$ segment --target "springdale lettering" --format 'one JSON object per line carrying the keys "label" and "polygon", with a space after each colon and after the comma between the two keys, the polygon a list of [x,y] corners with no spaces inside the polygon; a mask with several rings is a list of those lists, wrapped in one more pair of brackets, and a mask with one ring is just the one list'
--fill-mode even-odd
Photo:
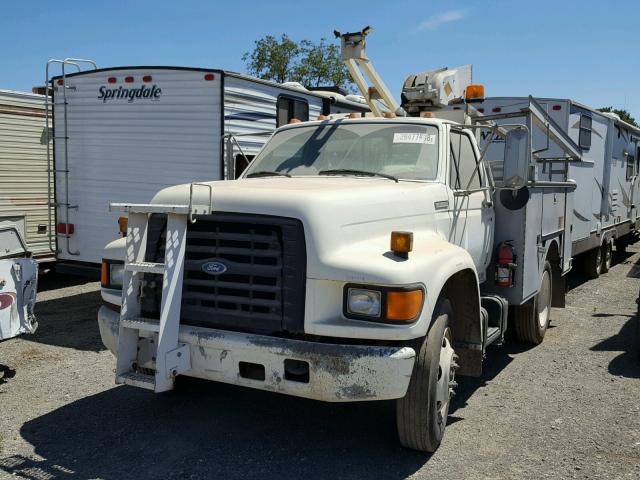
{"label": "springdale lettering", "polygon": [[159,100],[162,93],[162,89],[155,85],[148,87],[144,85],[138,88],[126,88],[121,86],[117,88],[108,88],[102,85],[99,89],[99,94],[98,99],[102,99],[103,103],[105,103],[111,99],[127,99],[130,104],[137,98],[142,98],[154,100]]}

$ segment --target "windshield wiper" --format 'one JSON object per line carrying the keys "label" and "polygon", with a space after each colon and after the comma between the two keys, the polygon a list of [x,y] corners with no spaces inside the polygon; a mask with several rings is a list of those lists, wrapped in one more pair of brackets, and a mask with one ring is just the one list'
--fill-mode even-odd
{"label": "windshield wiper", "polygon": [[291,175],[287,173],[280,172],[274,171],[258,171],[250,173],[245,177],[248,178],[265,177],[274,176],[278,176],[291,177]]}
{"label": "windshield wiper", "polygon": [[383,173],[366,171],[354,169],[330,169],[318,172],[319,175],[356,175],[376,177],[380,177],[389,179],[395,181],[396,183],[399,181],[397,177]]}

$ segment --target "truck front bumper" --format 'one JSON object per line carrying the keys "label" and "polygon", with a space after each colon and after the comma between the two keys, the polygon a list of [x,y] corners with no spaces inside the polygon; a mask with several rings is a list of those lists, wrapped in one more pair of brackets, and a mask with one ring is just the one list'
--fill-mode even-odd
{"label": "truck front bumper", "polygon": [[[190,346],[191,368],[184,375],[329,402],[339,402],[394,399],[403,397],[407,391],[415,358],[415,351],[409,347],[398,347],[334,344],[296,340],[181,325],[179,332],[179,343]],[[98,318],[100,331],[103,343],[115,355],[117,351],[119,316],[117,312],[103,306],[99,311]],[[308,364],[308,375],[291,375],[289,370],[285,371],[285,361],[293,361],[297,367],[304,366],[301,362]],[[247,377],[246,371],[252,371],[251,379]]]}

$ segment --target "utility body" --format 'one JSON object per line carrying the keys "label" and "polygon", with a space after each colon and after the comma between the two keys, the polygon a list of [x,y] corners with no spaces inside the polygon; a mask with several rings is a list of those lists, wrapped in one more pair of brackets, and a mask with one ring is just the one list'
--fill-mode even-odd
{"label": "utility body", "polygon": [[[515,117],[484,119],[473,106],[482,101],[482,88],[470,84],[470,66],[415,75],[405,84],[402,106],[396,105],[363,51],[366,31],[341,35],[344,59],[376,117],[327,119],[294,123],[278,128],[239,179],[221,182],[196,182],[162,189],[146,204],[116,203],[110,208],[128,213],[128,237],[108,244],[103,257],[103,306],[97,315],[103,342],[117,356],[116,381],[160,392],[172,389],[179,374],[320,400],[336,402],[397,399],[398,435],[403,446],[433,452],[441,442],[457,375],[481,375],[486,348],[503,341],[510,312],[518,338],[531,344],[541,343],[549,324],[551,306],[564,304],[563,276],[571,269],[573,208],[576,186],[566,165],[582,162],[582,150],[531,96]],[[538,134],[554,147],[552,157],[535,145]],[[360,67],[374,84],[368,89]],[[558,173],[548,179],[547,167]],[[502,174],[494,179],[491,167]],[[491,163],[485,158],[491,146]],[[227,165],[234,161],[227,151]]]}

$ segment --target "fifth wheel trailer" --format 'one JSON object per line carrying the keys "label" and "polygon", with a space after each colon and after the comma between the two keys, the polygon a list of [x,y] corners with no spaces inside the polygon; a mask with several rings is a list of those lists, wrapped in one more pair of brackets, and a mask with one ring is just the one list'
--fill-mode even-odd
{"label": "fifth wheel trailer", "polygon": [[[148,202],[159,188],[178,183],[233,178],[246,167],[244,160],[256,154],[276,127],[287,123],[293,118],[313,120],[324,114],[369,111],[367,105],[335,93],[313,92],[296,85],[282,85],[218,69],[172,67],[142,67],[130,66],[87,70],[70,73],[80,62],[68,59],[65,74],[51,78],[53,93],[53,153],[55,168],[56,220],[55,239],[60,260],[100,264],[104,243],[119,236],[118,214],[109,212],[108,203],[125,197],[138,202]],[[232,149],[237,161],[227,167],[225,149]],[[234,134],[233,144],[224,141]]]}
{"label": "fifth wheel trailer", "polygon": [[47,119],[44,96],[30,93],[5,90],[0,91],[0,228],[10,222],[18,228],[29,250],[38,262],[55,260],[55,248],[49,240],[51,211],[49,199],[47,158],[44,132]]}
{"label": "fifth wheel trailer", "polygon": [[[573,207],[570,212],[572,249],[571,254],[589,276],[594,277],[608,270],[611,263],[612,246],[622,249],[634,240],[638,226],[638,207],[640,203],[640,129],[621,120],[615,114],[603,113],[570,99],[536,98],[537,102],[545,109],[547,115],[579,146],[582,156],[582,162],[570,162],[566,164],[567,172],[555,170],[549,162],[538,164],[539,174],[550,180],[566,175],[576,183]],[[494,119],[498,124],[516,121],[520,111],[528,105],[529,101],[527,97],[491,97],[474,106],[487,119]],[[556,146],[549,142],[544,130],[535,130],[533,141],[535,150],[544,151],[546,156],[552,158],[561,155]],[[495,154],[501,155],[501,140],[495,138],[487,153],[488,161]],[[497,161],[494,165],[494,176],[500,178],[501,172]]]}

